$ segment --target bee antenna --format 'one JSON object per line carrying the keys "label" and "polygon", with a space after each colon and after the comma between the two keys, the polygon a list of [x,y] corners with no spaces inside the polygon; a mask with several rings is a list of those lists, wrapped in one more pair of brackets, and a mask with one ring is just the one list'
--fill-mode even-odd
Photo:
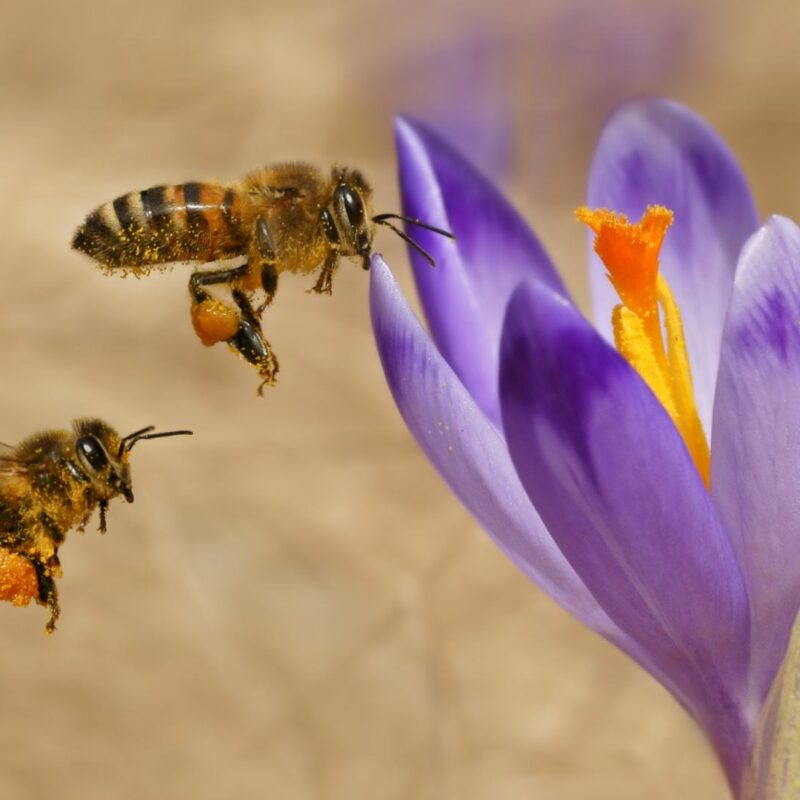
{"label": "bee antenna", "polygon": [[435,262],[432,256],[417,243],[398,228],[388,221],[372,218],[376,223],[387,227],[393,231],[402,239],[415,249],[430,263],[431,267],[435,267]]}
{"label": "bee antenna", "polygon": [[135,444],[141,440],[161,438],[182,435],[193,435],[193,432],[189,430],[180,430],[152,433],[156,427],[151,425],[133,433],[128,435],[121,440],[118,457],[121,457],[123,453],[130,452]]}
{"label": "bee antenna", "polygon": [[432,256],[415,241],[388,220],[393,219],[398,219],[446,237],[455,239],[454,235],[450,232],[440,228],[429,225],[419,220],[398,214],[390,213],[375,215],[371,220],[375,223],[389,228],[416,250],[430,263],[431,267],[436,267],[435,261]]}
{"label": "bee antenna", "polygon": [[391,219],[398,219],[454,240],[456,238],[454,234],[444,229],[436,227],[421,221],[421,220],[403,215],[392,213],[384,213],[375,216],[371,219],[378,224],[386,224],[384,220]]}

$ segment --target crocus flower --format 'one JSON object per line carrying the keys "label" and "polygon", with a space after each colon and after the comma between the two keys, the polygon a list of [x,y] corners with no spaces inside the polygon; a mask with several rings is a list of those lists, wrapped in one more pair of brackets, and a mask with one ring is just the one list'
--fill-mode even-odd
{"label": "crocus flower", "polygon": [[800,229],[780,216],[760,225],[746,182],[729,150],[709,126],[684,107],[659,99],[625,105],[613,116],[601,136],[589,177],[588,204],[578,216],[592,228],[590,270],[596,328],[576,308],[540,242],[500,193],[445,142],[420,124],[401,118],[396,129],[404,213],[455,232],[456,243],[414,228],[413,234],[436,258],[436,269],[411,250],[415,278],[430,333],[417,320],[382,258],[374,256],[371,292],[373,327],[390,390],[409,429],[448,485],[502,550],[535,582],[573,615],[626,652],[665,685],[706,731],[737,798],[795,798],[800,782],[800,635],[789,645],[800,594]]}

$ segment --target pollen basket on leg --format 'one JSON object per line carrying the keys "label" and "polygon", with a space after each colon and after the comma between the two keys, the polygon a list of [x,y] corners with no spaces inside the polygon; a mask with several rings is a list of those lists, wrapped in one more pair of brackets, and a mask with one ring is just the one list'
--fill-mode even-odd
{"label": "pollen basket on leg", "polygon": [[222,341],[226,341],[236,335],[239,328],[240,316],[236,310],[215,298],[208,297],[201,302],[192,304],[191,311],[191,318],[193,327],[198,337],[204,345],[209,346]]}
{"label": "pollen basket on leg", "polygon": [[20,606],[26,605],[38,596],[38,583],[35,570],[32,563],[28,558],[4,548],[0,548],[0,600],[10,601],[13,605]]}
{"label": "pollen basket on leg", "polygon": [[709,449],[698,415],[694,398],[688,355],[679,311],[666,282],[659,272],[659,254],[665,235],[673,220],[672,210],[659,206],[650,206],[640,221],[634,224],[625,216],[606,209],[591,210],[583,206],[576,211],[577,219],[586,224],[595,234],[594,248],[606,267],[608,277],[622,302],[614,309],[612,322],[615,342],[619,352],[639,373],[659,399],[675,423],[705,483],[709,485]]}

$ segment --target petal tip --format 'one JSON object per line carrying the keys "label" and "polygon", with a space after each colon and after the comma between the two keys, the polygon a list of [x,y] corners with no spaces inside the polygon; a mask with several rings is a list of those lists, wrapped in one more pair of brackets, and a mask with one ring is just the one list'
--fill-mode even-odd
{"label": "petal tip", "polygon": [[616,107],[609,117],[609,121],[623,120],[628,117],[640,118],[645,117],[659,120],[672,119],[679,119],[701,124],[705,128],[712,130],[711,126],[699,115],[688,107],[670,98],[656,95],[649,95],[625,101]]}
{"label": "petal tip", "polygon": [[397,114],[394,118],[393,127],[395,138],[399,142],[409,137],[414,135],[418,122],[415,118],[405,114]]}
{"label": "petal tip", "polygon": [[401,154],[403,150],[427,150],[443,143],[440,136],[426,123],[418,118],[408,114],[397,114],[394,120],[394,133],[396,145]]}
{"label": "petal tip", "polygon": [[797,226],[795,222],[789,218],[779,214],[771,214],[764,220],[763,228],[772,231],[779,230],[788,230],[793,231],[797,230]]}
{"label": "petal tip", "polygon": [[735,283],[740,286],[742,278],[748,271],[746,267],[761,248],[772,243],[777,243],[782,240],[787,241],[798,240],[798,228],[795,222],[789,218],[778,214],[772,214],[765,219],[763,224],[748,237],[743,246],[739,257]]}
{"label": "petal tip", "polygon": [[377,308],[387,297],[388,293],[397,290],[397,284],[393,274],[390,268],[381,255],[376,253],[371,257],[370,282],[370,303],[373,321],[375,323]]}
{"label": "petal tip", "polygon": [[376,252],[371,255],[370,265],[373,275],[377,272],[387,272],[392,273],[381,253]]}
{"label": "petal tip", "polygon": [[550,309],[557,311],[566,311],[572,314],[577,312],[570,300],[541,281],[533,278],[520,282],[511,295],[505,319],[508,323],[512,318],[527,319],[534,327],[541,321],[543,312],[550,313]]}

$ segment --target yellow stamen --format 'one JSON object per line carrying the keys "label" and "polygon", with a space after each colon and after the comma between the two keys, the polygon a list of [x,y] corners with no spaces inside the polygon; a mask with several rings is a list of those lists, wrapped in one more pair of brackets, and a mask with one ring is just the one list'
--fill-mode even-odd
{"label": "yellow stamen", "polygon": [[661,363],[664,355],[658,353],[641,320],[638,316],[623,305],[619,305],[614,308],[612,315],[612,324],[615,342],[620,353],[642,377],[654,393],[661,401],[673,419],[677,416],[677,410],[674,403],[670,384]]}
{"label": "yellow stamen", "polygon": [[[593,210],[583,207],[576,211],[577,218],[596,233],[594,248],[606,267],[608,277],[623,302],[613,310],[612,323],[616,348],[640,374],[659,399],[675,423],[705,483],[709,485],[710,458],[708,445],[698,416],[693,392],[690,367],[679,310],[667,283],[659,273],[659,254],[664,238],[673,218],[671,210],[652,205],[638,223],[632,223],[623,215],[604,209]],[[665,329],[662,333],[662,314]]]}
{"label": "yellow stamen", "polygon": [[664,276],[659,275],[657,283],[659,301],[663,314],[666,331],[667,351],[667,360],[670,367],[670,375],[672,382],[672,393],[677,405],[677,417],[680,421],[678,427],[706,485],[710,485],[710,450],[698,414],[694,397],[690,364],[679,310]]}

